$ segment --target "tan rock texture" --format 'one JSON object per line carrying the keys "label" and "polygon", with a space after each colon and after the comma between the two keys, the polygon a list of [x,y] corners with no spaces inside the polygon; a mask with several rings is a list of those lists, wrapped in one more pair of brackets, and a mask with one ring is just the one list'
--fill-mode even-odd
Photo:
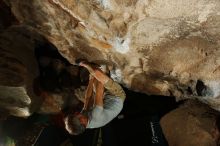
{"label": "tan rock texture", "polygon": [[216,124],[217,122],[217,118],[220,114],[215,111],[214,111],[209,107],[206,105],[195,100],[189,100],[180,107],[172,111],[164,116],[160,121],[163,132],[168,142],[169,146],[215,146],[219,145],[219,130]]}
{"label": "tan rock texture", "polygon": [[220,0],[27,0],[5,0],[20,23],[30,26],[45,37],[57,47],[59,51],[70,63],[75,64],[76,59],[87,59],[88,61],[109,64],[114,66],[111,72],[111,77],[125,86],[131,89],[149,94],[172,96],[176,96],[178,100],[193,97],[209,104],[215,109],[220,110],[220,66],[220,40]]}

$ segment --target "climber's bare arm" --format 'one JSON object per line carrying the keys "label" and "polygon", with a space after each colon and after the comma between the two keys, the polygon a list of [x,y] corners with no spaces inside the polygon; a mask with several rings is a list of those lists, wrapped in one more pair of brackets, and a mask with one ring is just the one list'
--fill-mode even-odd
{"label": "climber's bare arm", "polygon": [[104,90],[104,85],[100,82],[98,81],[96,85],[96,92],[95,101],[95,105],[102,106],[103,106],[103,102]]}
{"label": "climber's bare arm", "polygon": [[114,96],[122,98],[124,100],[126,96],[124,91],[120,85],[116,82],[114,81],[110,78],[104,73],[99,69],[97,68],[91,68],[93,67],[88,64],[83,62],[81,62],[80,65],[86,68],[87,68],[91,75],[95,77],[98,81],[102,83],[106,89],[110,92],[110,94],[114,95]]}
{"label": "climber's bare arm", "polygon": [[83,110],[87,110],[88,109],[90,104],[91,104],[92,100],[91,97],[92,99],[93,85],[93,84],[96,79],[92,76],[90,76],[90,77],[87,89],[85,95],[85,100]]}

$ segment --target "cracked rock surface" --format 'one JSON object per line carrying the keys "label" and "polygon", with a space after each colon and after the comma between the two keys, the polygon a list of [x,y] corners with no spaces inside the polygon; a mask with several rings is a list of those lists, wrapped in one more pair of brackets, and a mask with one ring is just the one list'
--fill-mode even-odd
{"label": "cracked rock surface", "polygon": [[213,108],[220,110],[220,41],[220,0],[29,0],[5,0],[20,23],[28,26],[34,29],[41,34],[57,47],[59,51],[70,63],[75,64],[75,59],[86,59],[89,61],[102,64],[107,64],[113,66],[111,73],[112,78],[130,89],[148,94],[174,96],[179,100],[189,98],[197,98],[202,101],[208,103]]}

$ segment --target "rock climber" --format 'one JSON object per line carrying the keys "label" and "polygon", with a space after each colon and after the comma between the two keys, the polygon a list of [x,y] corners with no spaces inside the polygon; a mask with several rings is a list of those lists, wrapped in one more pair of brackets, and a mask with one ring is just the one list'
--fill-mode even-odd
{"label": "rock climber", "polygon": [[97,128],[101,127],[105,125],[115,118],[120,112],[122,110],[124,101],[126,97],[125,93],[122,87],[117,83],[110,78],[100,69],[96,67],[94,67],[88,63],[84,62],[80,62],[79,65],[86,68],[90,73],[90,78],[87,89],[86,88],[84,107],[82,111],[80,112],[76,112],[68,114],[67,115],[64,119],[65,127],[65,128],[69,133],[73,135],[77,135],[82,133],[84,132],[86,128]]}

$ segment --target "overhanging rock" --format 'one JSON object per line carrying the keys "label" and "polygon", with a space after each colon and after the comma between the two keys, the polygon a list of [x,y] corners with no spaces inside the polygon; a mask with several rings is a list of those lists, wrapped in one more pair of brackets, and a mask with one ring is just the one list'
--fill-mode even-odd
{"label": "overhanging rock", "polygon": [[11,7],[14,14],[20,22],[28,25],[34,28],[56,46],[61,54],[68,59],[70,63],[74,64],[76,59],[82,58],[92,62],[107,63],[113,65],[111,74],[114,79],[131,89],[149,94],[171,96],[175,96],[179,99],[194,97],[208,103],[214,108],[219,110],[220,104],[219,96],[220,94],[220,47],[220,12],[220,0],[88,0],[33,0],[29,1],[25,0],[5,0]]}

